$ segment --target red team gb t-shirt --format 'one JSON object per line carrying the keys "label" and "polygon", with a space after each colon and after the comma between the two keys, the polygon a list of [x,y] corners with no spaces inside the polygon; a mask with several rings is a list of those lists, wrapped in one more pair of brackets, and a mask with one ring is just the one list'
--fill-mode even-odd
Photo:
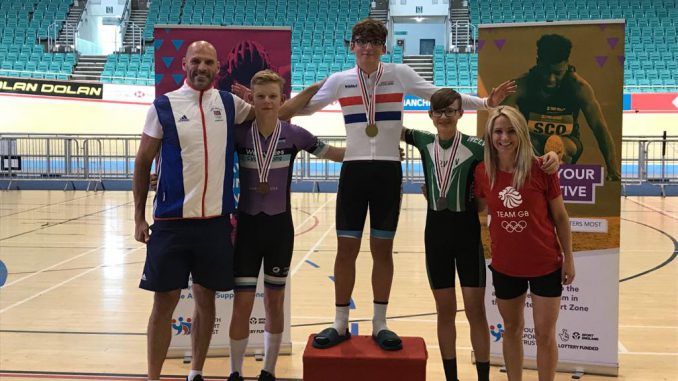
{"label": "red team gb t-shirt", "polygon": [[539,277],[553,272],[562,266],[561,252],[548,205],[549,201],[561,195],[558,174],[548,175],[541,170],[537,161],[535,160],[528,178],[519,190],[512,187],[513,173],[497,171],[494,187],[490,189],[489,180],[485,172],[485,166],[483,162],[476,166],[474,191],[476,197],[485,199],[488,207],[488,220],[491,239],[492,268],[503,274],[516,277]]}

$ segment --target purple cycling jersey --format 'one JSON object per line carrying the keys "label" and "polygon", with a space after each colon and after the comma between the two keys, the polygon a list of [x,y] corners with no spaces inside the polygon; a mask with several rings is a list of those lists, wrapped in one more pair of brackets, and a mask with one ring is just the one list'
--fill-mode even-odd
{"label": "purple cycling jersey", "polygon": [[[269,189],[267,193],[261,193],[257,191],[257,187],[260,182],[251,130],[252,124],[248,123],[237,126],[234,135],[235,148],[238,155],[240,188],[241,192],[237,211],[253,215],[263,212],[268,215],[276,215],[290,210],[290,192],[289,188],[291,183],[294,159],[301,149],[317,156],[322,154],[327,150],[327,146],[315,136],[301,127],[285,122],[281,122],[281,131],[275,154],[271,163],[267,181]],[[272,134],[265,138],[258,131],[256,135],[260,140],[262,149],[266,155]]]}

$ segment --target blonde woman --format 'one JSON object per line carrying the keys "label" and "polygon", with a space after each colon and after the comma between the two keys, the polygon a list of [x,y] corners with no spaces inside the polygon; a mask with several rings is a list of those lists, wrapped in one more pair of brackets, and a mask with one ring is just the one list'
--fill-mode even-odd
{"label": "blonde woman", "polygon": [[555,330],[559,311],[562,286],[572,283],[575,275],[568,215],[564,205],[557,174],[548,175],[539,169],[539,159],[534,157],[526,121],[517,109],[503,105],[492,112],[486,126],[484,161],[477,166],[475,172],[475,194],[482,211],[487,205],[492,254],[491,268],[498,308],[504,322],[503,353],[509,381],[518,381],[522,379],[524,311],[527,290],[530,289],[537,343],[537,366],[540,381],[554,380],[558,357]]}

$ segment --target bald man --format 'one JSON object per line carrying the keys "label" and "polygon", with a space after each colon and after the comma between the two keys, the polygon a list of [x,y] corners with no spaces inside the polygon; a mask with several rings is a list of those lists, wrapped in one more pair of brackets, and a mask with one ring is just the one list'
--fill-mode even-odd
{"label": "bald man", "polygon": [[[181,289],[187,287],[190,275],[193,281],[192,292],[196,308],[191,321],[192,365],[187,381],[203,381],[202,370],[212,334],[215,317],[215,292],[232,290],[234,286],[230,215],[235,211],[233,188],[233,126],[254,118],[254,110],[249,104],[231,93],[212,88],[219,66],[215,47],[206,41],[196,41],[189,45],[181,65],[187,77],[182,87],[157,98],[148,111],[138,152],[136,157],[133,181],[135,208],[135,240],[147,244],[146,261],[139,288],[154,291],[154,302],[147,330],[148,380],[159,380],[161,371],[168,349],[172,332],[172,314],[179,300]],[[157,191],[153,205],[154,224],[150,228],[145,215],[151,164],[159,153]],[[287,119],[306,104],[320,86],[316,85],[311,91],[302,93],[283,105],[279,114],[282,119]]]}

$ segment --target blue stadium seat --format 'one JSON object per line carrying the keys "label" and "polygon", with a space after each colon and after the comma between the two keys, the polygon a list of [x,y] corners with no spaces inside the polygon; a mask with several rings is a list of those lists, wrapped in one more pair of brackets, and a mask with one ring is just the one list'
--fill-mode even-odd
{"label": "blue stadium seat", "polygon": [[312,84],[316,82],[316,72],[306,71],[303,76],[303,82],[305,86],[311,85]]}

